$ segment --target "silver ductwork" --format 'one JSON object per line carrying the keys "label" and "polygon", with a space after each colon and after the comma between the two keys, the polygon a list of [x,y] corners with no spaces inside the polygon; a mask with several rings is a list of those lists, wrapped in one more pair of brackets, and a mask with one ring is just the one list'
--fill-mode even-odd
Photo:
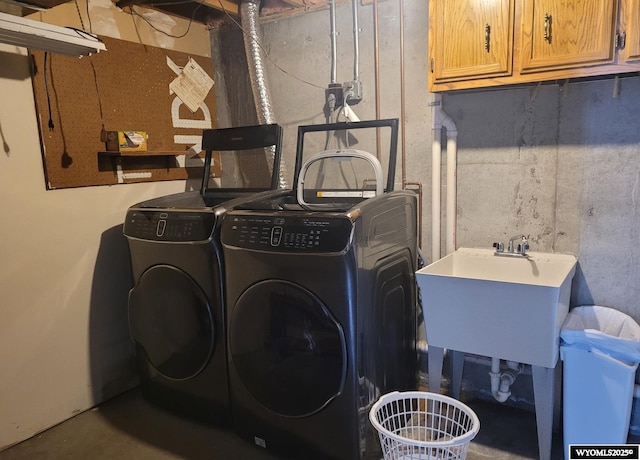
{"label": "silver ductwork", "polygon": [[[265,67],[263,62],[262,55],[259,21],[259,14],[260,0],[242,0],[240,7],[240,16],[243,29],[244,44],[250,80],[259,123],[264,124],[271,124],[276,123],[272,105]],[[278,188],[287,188],[285,162],[281,159]],[[268,149],[269,166],[273,169],[273,161],[275,154],[275,146]]]}

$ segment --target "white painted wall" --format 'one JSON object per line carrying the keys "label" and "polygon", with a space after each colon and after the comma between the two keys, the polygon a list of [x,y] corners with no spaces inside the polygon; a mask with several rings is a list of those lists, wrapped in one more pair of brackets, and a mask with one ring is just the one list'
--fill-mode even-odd
{"label": "white painted wall", "polygon": [[[120,228],[127,208],[133,203],[186,189],[183,181],[80,188],[46,191],[36,116],[26,50],[0,44],[0,367],[0,450],[24,439],[137,384],[126,319],[126,297],[131,282],[127,247]],[[91,3],[91,15],[94,33],[130,40],[138,40],[132,18],[113,7],[109,0]],[[146,44],[210,56],[209,33],[202,24],[194,24],[185,39],[176,40],[154,32],[137,18],[139,33]],[[67,4],[31,18],[62,25],[80,27],[74,4]],[[161,22],[175,34],[181,33],[188,24],[184,21],[153,12],[150,19]],[[79,2],[81,11],[85,11],[84,2]]]}

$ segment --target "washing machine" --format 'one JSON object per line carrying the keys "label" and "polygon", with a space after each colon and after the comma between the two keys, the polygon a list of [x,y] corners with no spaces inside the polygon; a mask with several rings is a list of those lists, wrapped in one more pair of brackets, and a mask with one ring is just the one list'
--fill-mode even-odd
{"label": "washing machine", "polygon": [[[415,389],[417,384],[415,267],[417,262],[417,200],[414,192],[393,189],[395,150],[391,150],[386,187],[379,187],[381,172],[372,173],[354,189],[337,183],[324,188],[320,176],[336,178],[330,167],[352,172],[356,169],[344,164],[355,158],[375,166],[376,158],[348,149],[322,153],[303,162],[301,138],[308,132],[346,130],[345,123],[300,127],[295,172],[297,189],[268,194],[244,203],[229,212],[222,225],[221,240],[225,257],[229,374],[234,428],[241,436],[261,447],[299,458],[324,458],[350,460],[380,457],[377,436],[368,420],[369,409],[379,396],[390,391]],[[347,130],[386,127],[397,128],[397,119],[350,123]],[[376,187],[366,184],[375,177]],[[306,174],[315,169],[316,175]]]}
{"label": "washing machine", "polygon": [[[200,191],[179,193],[138,203],[128,209],[123,230],[129,244],[134,285],[129,294],[128,310],[130,334],[134,342],[143,395],[150,402],[175,413],[205,422],[228,424],[230,420],[224,300],[224,268],[219,236],[221,224],[228,210],[257,194],[276,189],[278,184],[282,130],[277,124],[235,128],[204,130],[202,144],[205,155],[202,185]],[[234,163],[240,158],[251,157],[251,163],[261,158],[268,169],[265,146],[273,152],[272,174],[263,172],[263,180],[236,187],[221,187],[219,163],[223,157],[235,156]]]}

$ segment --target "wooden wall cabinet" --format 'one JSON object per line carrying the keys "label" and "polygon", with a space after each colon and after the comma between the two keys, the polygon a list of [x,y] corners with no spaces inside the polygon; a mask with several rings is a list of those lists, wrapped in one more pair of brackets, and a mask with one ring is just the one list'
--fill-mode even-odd
{"label": "wooden wall cabinet", "polygon": [[624,45],[622,53],[622,58],[626,64],[635,62],[640,65],[640,0],[623,0],[621,3],[621,18],[620,35]]}
{"label": "wooden wall cabinet", "polygon": [[429,90],[435,92],[488,87],[640,71],[640,0],[446,0],[429,0]]}
{"label": "wooden wall cabinet", "polygon": [[514,20],[514,0],[495,2],[460,0],[443,0],[439,1],[431,1],[430,22],[439,26],[430,28],[430,43],[435,44],[431,49],[430,69],[435,82],[467,80],[473,78],[512,75],[512,60]]}

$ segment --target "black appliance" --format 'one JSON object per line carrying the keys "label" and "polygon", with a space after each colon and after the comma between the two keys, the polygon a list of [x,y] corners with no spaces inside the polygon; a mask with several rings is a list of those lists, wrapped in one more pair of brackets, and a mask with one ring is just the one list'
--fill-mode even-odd
{"label": "black appliance", "polygon": [[[377,436],[368,420],[368,409],[382,394],[396,390],[415,389],[417,384],[415,271],[417,260],[417,201],[414,191],[393,191],[398,120],[380,120],[356,123],[303,126],[299,127],[295,174],[298,190],[285,190],[264,194],[229,211],[221,230],[226,276],[229,373],[233,422],[237,432],[255,445],[289,454],[294,458],[325,458],[351,460],[380,457]],[[360,189],[340,189],[340,184],[325,188],[322,181],[302,177],[310,164],[303,160],[304,136],[311,132],[331,132],[346,140],[353,131],[365,128],[391,128],[388,174],[383,192],[372,197],[370,185],[360,183]],[[329,163],[317,167],[317,176],[324,177],[332,164],[346,173],[351,169],[341,167],[345,161],[339,149],[325,158]],[[310,189],[301,189],[304,182],[316,185]]]}
{"label": "black appliance", "polygon": [[[278,184],[282,130],[277,124],[204,130],[201,147],[206,151],[201,191],[179,193],[142,202],[128,208],[123,230],[129,244],[134,284],[130,292],[128,309],[130,332],[134,342],[143,395],[149,401],[172,412],[203,421],[225,424],[230,421],[228,380],[227,376],[223,254],[219,240],[220,226],[228,210],[261,192],[276,189]],[[220,179],[212,177],[213,161],[221,161],[223,152],[226,159],[236,156],[230,165],[249,159],[254,164],[261,159],[263,167],[262,181],[256,178],[240,187],[220,187]],[[267,171],[269,153],[265,146],[273,152],[272,174]]]}

